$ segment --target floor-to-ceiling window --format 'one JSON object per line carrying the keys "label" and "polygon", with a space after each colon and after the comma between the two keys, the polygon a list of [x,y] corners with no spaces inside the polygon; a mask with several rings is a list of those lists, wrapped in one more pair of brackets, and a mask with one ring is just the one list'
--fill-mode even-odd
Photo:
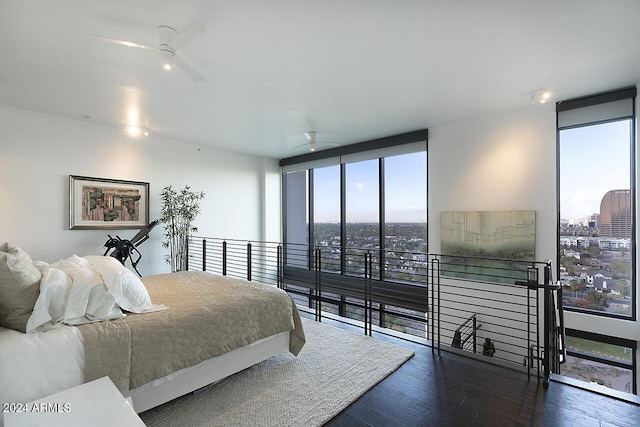
{"label": "floor-to-ceiling window", "polygon": [[[284,225],[285,242],[293,243],[308,242],[308,270],[318,270],[318,258],[323,279],[323,310],[349,316],[362,316],[362,294],[357,281],[365,275],[365,258],[370,257],[371,277],[379,281],[392,281],[408,285],[424,282],[416,272],[425,262],[428,242],[427,233],[427,177],[426,130],[407,134],[312,154],[282,161],[286,219]],[[380,301],[376,307],[380,324],[406,329],[412,317],[424,321],[425,313],[420,302],[405,305],[390,297],[387,305]],[[297,287],[309,287],[299,293],[311,304],[318,273],[302,272],[300,263],[288,263],[285,267],[285,280]],[[301,235],[301,218],[307,218],[304,239]],[[424,326],[416,326],[417,334],[424,334]],[[337,282],[326,274],[342,275]],[[290,179],[296,191],[290,190]],[[406,299],[412,299],[410,291]]]}
{"label": "floor-to-ceiling window", "polygon": [[427,253],[427,212],[426,199],[427,189],[426,152],[418,152],[386,157],[384,161],[384,204],[385,208],[384,217],[384,247],[388,257],[384,274],[386,278],[407,281],[414,281],[420,274],[420,267],[427,259],[422,255]]}
{"label": "floor-to-ceiling window", "polygon": [[313,186],[312,190],[313,198],[313,227],[311,231],[314,245],[323,248],[327,254],[324,258],[325,262],[323,266],[324,270],[340,272],[341,266],[340,260],[341,256],[341,182],[340,164],[324,167],[316,168],[311,171],[313,178]]}
{"label": "floor-to-ceiling window", "polygon": [[632,225],[632,206],[631,151],[630,140],[632,119],[624,119],[610,122],[560,130],[560,214],[560,252],[561,278],[566,288],[565,306],[594,312],[625,316],[632,316],[632,246],[633,242]]}
{"label": "floor-to-ceiling window", "polygon": [[581,324],[581,329],[567,331],[568,360],[560,370],[563,374],[587,381],[603,384],[622,391],[635,392],[635,341],[621,338],[613,330],[610,336],[595,333],[604,318],[611,318],[632,321],[636,320],[636,184],[635,109],[636,88],[628,88],[557,103],[558,199],[559,210],[558,227],[558,276],[563,289],[563,303],[565,310],[579,312],[588,316]]}
{"label": "floor-to-ceiling window", "polygon": [[344,221],[346,236],[344,258],[345,274],[364,274],[364,254],[368,251],[375,251],[380,248],[380,210],[379,159],[372,159],[363,161],[344,164],[345,174],[344,178],[345,192],[345,217]]}

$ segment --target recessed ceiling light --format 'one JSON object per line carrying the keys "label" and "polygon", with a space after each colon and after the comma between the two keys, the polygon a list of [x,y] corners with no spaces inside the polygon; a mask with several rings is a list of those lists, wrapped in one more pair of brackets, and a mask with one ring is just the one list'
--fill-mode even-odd
{"label": "recessed ceiling light", "polygon": [[139,136],[141,133],[141,131],[139,127],[134,126],[130,126],[128,127],[127,128],[127,133],[131,136]]}
{"label": "recessed ceiling light", "polygon": [[531,104],[544,104],[551,100],[552,93],[550,90],[546,89],[539,89],[532,91],[530,94],[530,100]]}
{"label": "recessed ceiling light", "polygon": [[149,134],[148,130],[140,127],[138,126],[128,126],[126,129],[127,134],[132,137],[148,136]]}

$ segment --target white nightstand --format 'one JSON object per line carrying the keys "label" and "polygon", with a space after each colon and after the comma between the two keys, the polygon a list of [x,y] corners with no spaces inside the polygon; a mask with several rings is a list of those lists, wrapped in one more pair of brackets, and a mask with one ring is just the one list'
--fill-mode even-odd
{"label": "white nightstand", "polygon": [[23,409],[23,412],[4,412],[4,427],[51,427],[90,426],[95,427],[132,426],[146,426],[108,377],[104,377],[26,404],[17,402],[13,410]]}

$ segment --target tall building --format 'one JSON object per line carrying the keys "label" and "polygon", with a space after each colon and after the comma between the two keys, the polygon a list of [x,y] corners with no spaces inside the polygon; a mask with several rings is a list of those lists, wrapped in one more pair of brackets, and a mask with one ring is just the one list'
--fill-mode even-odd
{"label": "tall building", "polygon": [[611,237],[629,239],[631,238],[632,222],[631,195],[630,190],[611,190],[605,194],[601,202],[600,209],[600,236],[605,237]]}

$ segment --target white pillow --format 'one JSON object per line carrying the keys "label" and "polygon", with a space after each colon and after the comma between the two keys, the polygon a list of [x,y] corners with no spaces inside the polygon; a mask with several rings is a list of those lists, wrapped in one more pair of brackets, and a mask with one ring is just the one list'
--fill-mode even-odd
{"label": "white pillow", "polygon": [[114,298],[108,291],[102,283],[96,283],[90,287],[86,300],[86,307],[83,315],[76,317],[65,317],[65,323],[69,325],[77,325],[105,320],[112,320],[126,317],[120,309]]}
{"label": "white pillow", "polygon": [[33,312],[27,323],[26,332],[46,331],[61,326],[64,320],[67,300],[72,286],[72,280],[70,276],[60,269],[54,268],[42,261],[37,261],[33,264],[42,272],[42,277],[40,287],[40,294],[33,309]]}
{"label": "white pillow", "polygon": [[146,288],[140,279],[132,272],[114,258],[109,256],[85,256],[84,258],[88,261],[92,268],[101,275],[105,285],[120,307],[127,311],[135,313],[142,313],[157,309],[153,304]]}
{"label": "white pillow", "polygon": [[27,324],[27,332],[44,331],[58,327],[63,324],[76,325],[98,321],[123,318],[124,316],[114,298],[103,284],[102,279],[90,266],[87,260],[74,255],[66,260],[62,260],[50,265],[43,262],[36,262],[43,275],[40,286],[42,290]]}

